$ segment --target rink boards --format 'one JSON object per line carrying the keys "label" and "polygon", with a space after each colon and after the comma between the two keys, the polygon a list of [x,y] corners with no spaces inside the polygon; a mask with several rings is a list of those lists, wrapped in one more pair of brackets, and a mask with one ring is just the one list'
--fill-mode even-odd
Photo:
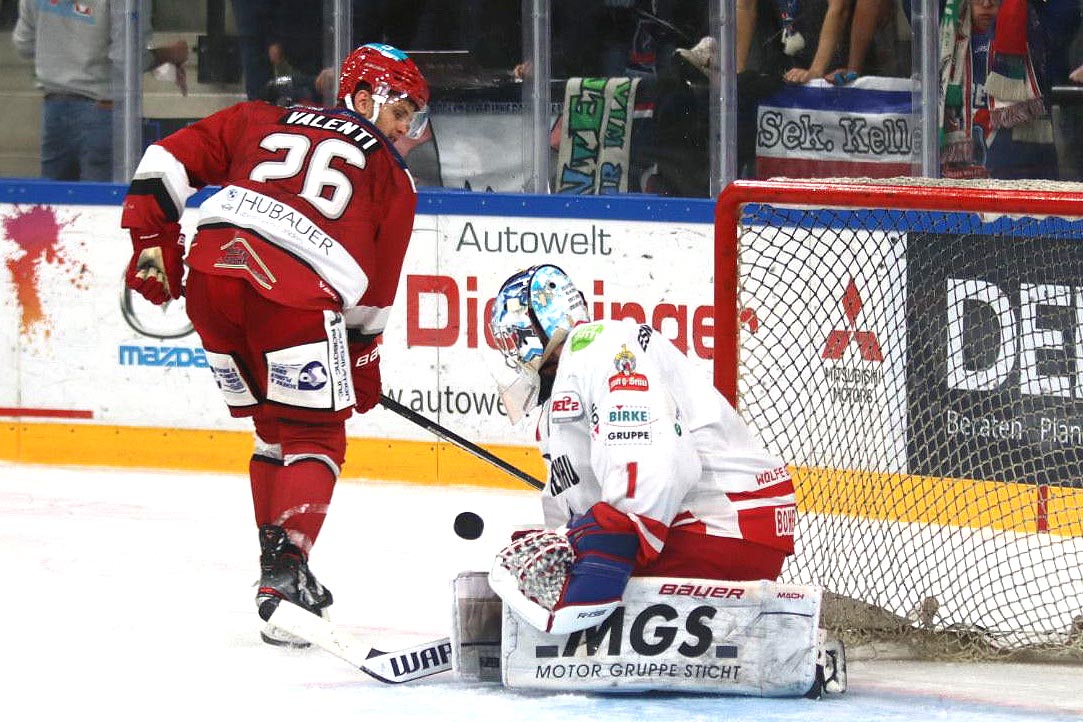
{"label": "rink boards", "polygon": [[[0,417],[10,420],[0,442],[1,457],[32,462],[243,470],[252,446],[247,421],[230,419],[206,367],[206,357],[184,314],[182,300],[162,310],[124,292],[121,276],[130,256],[130,242],[118,224],[124,186],[5,181],[0,182],[0,252],[5,262],[0,274],[0,354],[9,372],[0,383]],[[423,190],[395,305],[381,347],[384,392],[473,442],[482,444],[535,476],[545,475],[530,426],[511,427],[497,398],[497,381],[508,373],[486,330],[487,304],[506,277],[523,267],[546,262],[562,265],[586,293],[595,319],[629,315],[661,328],[709,374],[713,345],[713,314],[710,270],[713,248],[712,202],[703,200],[508,196]],[[396,415],[379,408],[347,423],[351,442],[344,475],[442,483],[476,483],[511,487],[518,483]],[[181,220],[187,236],[195,231],[197,195]]]}
{"label": "rink boards", "polygon": [[[0,385],[0,415],[8,432],[0,435],[0,458],[38,463],[245,471],[252,443],[246,420],[230,419],[206,368],[206,360],[178,302],[164,311],[124,293],[122,279],[131,244],[118,225],[123,186],[0,182],[0,252],[5,262],[0,274],[0,353],[9,372]],[[545,476],[529,422],[511,427],[496,396],[497,381],[508,374],[485,329],[489,301],[505,277],[523,267],[548,261],[563,266],[583,290],[596,320],[627,315],[658,327],[707,374],[712,373],[714,323],[712,262],[714,250],[713,201],[645,198],[547,197],[423,191],[395,306],[383,340],[382,380],[387,394],[535,476]],[[1038,501],[1032,486],[911,476],[906,499],[876,505],[877,514],[912,521],[944,521],[948,509],[953,523],[1021,530],[1068,530],[1080,504],[1076,489],[1053,489]],[[378,409],[348,422],[350,444],[343,476],[522,488],[521,483],[388,411]],[[898,455],[898,467],[875,473],[843,472],[826,463],[796,469],[802,510],[846,515],[837,499],[861,499],[861,494],[835,494],[841,484],[881,495],[891,474],[905,473],[906,454]],[[958,515],[967,496],[979,493],[983,483],[1018,501],[1019,511],[994,520]],[[881,448],[906,448],[890,419],[903,400],[882,398],[882,424],[853,439],[830,439],[839,446],[877,442]],[[181,221],[187,233],[193,232],[197,212],[191,206]],[[835,320],[822,319],[826,334]],[[770,439],[770,428],[756,430]]]}

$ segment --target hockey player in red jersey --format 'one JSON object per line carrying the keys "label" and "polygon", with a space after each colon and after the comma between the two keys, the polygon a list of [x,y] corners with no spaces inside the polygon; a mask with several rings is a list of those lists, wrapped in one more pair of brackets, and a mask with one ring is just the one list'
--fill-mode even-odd
{"label": "hockey player in red jersey", "polygon": [[[256,444],[249,466],[253,504],[261,547],[261,578],[256,600],[260,615],[265,621],[283,597],[319,615],[332,601],[331,593],[313,577],[306,561],[325,518],[346,451],[345,422],[352,412],[365,413],[377,404],[381,387],[377,337],[384,329],[395,295],[414,219],[417,197],[414,181],[392,143],[402,136],[418,137],[424,129],[430,90],[413,60],[389,44],[368,44],[355,49],[342,63],[337,108],[279,107],[259,101],[240,103],[192,124],[146,149],[124,202],[122,226],[130,231],[134,252],[126,276],[127,285],[158,305],[185,294],[187,312],[202,341],[211,370],[232,416],[253,418]],[[179,219],[189,195],[209,184],[223,187],[201,205],[197,232],[184,261]],[[268,626],[262,635],[267,642],[289,643]],[[185,288],[181,286],[185,262],[189,268]]]}
{"label": "hockey player in red jersey", "polygon": [[[546,531],[533,532],[514,541],[500,556],[515,584],[494,588],[523,618],[547,632],[566,633],[597,624],[619,604],[630,576],[731,580],[777,580],[786,557],[792,553],[796,511],[793,482],[784,462],[766,451],[732,407],[671,343],[652,327],[627,320],[590,323],[585,300],[564,272],[555,266],[542,264],[517,273],[505,282],[496,297],[491,318],[492,335],[519,379],[502,393],[510,416],[523,414],[542,403],[537,436],[550,473],[542,497]],[[570,562],[570,573],[552,573],[562,556]]]}

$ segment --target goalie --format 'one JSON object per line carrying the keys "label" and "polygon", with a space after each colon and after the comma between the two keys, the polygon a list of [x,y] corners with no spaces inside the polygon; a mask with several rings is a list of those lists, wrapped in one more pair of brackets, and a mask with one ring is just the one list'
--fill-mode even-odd
{"label": "goalie", "polygon": [[[769,604],[786,596],[756,582],[777,579],[787,556],[793,553],[796,512],[793,482],[784,462],[767,451],[724,398],[658,330],[629,320],[590,322],[585,299],[561,268],[541,264],[514,274],[498,290],[491,317],[491,332],[517,379],[500,392],[513,423],[541,404],[537,436],[549,473],[542,499],[546,529],[519,534],[499,555],[488,580],[513,616],[545,635],[569,635],[603,623],[618,607],[625,616],[634,612],[634,602],[669,592],[671,601],[682,584],[628,584],[633,577],[669,580],[725,580],[725,585],[688,584],[687,597],[729,598],[737,625],[775,612],[748,612],[758,594]],[[815,637],[820,591],[814,591],[815,609],[802,606]],[[690,677],[689,665],[675,667],[671,676]],[[622,620],[622,627],[641,625],[638,618]],[[806,646],[816,662],[815,641]],[[547,675],[538,668],[531,672],[535,678]]]}

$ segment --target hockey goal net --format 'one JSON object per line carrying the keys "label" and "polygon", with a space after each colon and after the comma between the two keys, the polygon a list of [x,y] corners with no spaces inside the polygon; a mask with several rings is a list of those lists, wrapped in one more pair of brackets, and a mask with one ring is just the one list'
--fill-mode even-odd
{"label": "hockey goal net", "polygon": [[817,584],[825,589],[824,622],[849,641],[921,656],[1083,658],[1083,185],[907,180],[894,181],[735,182],[720,195],[716,213],[716,382],[771,450],[782,456],[793,468],[800,512],[795,551],[784,572],[785,581]]}

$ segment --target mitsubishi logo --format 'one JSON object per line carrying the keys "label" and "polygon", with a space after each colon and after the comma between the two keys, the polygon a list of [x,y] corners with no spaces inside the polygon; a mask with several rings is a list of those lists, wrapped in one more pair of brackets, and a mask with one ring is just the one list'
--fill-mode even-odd
{"label": "mitsubishi logo", "polygon": [[857,343],[859,352],[863,360],[868,361],[883,362],[883,355],[878,340],[874,332],[866,330],[857,330],[857,319],[863,307],[863,302],[852,276],[842,297],[842,305],[849,328],[833,329],[828,336],[822,354],[822,359],[841,360],[852,341]]}

